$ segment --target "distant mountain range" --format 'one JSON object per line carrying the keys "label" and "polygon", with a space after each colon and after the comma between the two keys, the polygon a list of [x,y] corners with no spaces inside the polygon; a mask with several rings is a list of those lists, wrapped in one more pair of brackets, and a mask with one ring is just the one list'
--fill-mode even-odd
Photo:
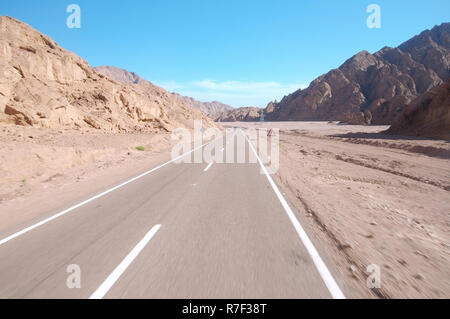
{"label": "distant mountain range", "polygon": [[175,97],[196,108],[203,112],[206,115],[215,120],[217,118],[222,114],[231,111],[235,109],[231,106],[218,101],[206,102],[201,102],[191,97],[183,96],[177,93],[172,93]]}
{"label": "distant mountain range", "polygon": [[[0,76],[0,122],[51,128],[93,128],[109,132],[154,131],[169,131],[176,127],[190,127],[193,119],[203,119],[208,126],[214,126],[210,118],[220,121],[256,121],[260,119],[261,109],[254,107],[234,109],[230,106],[219,102],[201,102],[194,99],[165,91],[132,72],[110,66],[91,68],[86,61],[59,46],[50,38],[24,23],[9,17],[0,17],[2,25],[0,41],[0,66],[4,72]],[[358,124],[393,124],[392,132],[424,136],[449,136],[448,116],[448,82],[444,84],[450,77],[450,23],[444,23],[414,37],[396,48],[386,47],[373,54],[363,51],[355,55],[338,68],[332,70],[313,81],[307,89],[297,91],[285,97],[279,102],[270,102],[263,111],[265,120],[330,120]]]}
{"label": "distant mountain range", "polygon": [[127,70],[112,66],[100,66],[98,67],[94,67],[93,69],[97,72],[110,78],[118,82],[123,83],[132,84],[147,83],[151,83],[150,81],[146,80],[138,75],[136,73],[127,71]]}
{"label": "distant mountain range", "polygon": [[225,112],[221,114],[217,117],[216,116],[215,121],[219,122],[223,122],[246,121],[259,121],[261,117],[261,113],[262,109],[261,108],[253,107],[240,107],[242,108],[237,108],[230,110],[232,111]]}
{"label": "distant mountain range", "polygon": [[[231,106],[217,101],[209,102],[201,102],[191,97],[183,96],[177,93],[172,93],[176,100],[181,101],[201,111],[205,115],[213,119],[217,118],[221,113],[233,110]],[[122,83],[133,84],[152,83],[147,80],[141,77],[135,73],[128,71],[124,69],[113,66],[100,66],[98,67],[94,67],[94,70],[101,74],[106,76],[116,81]]]}

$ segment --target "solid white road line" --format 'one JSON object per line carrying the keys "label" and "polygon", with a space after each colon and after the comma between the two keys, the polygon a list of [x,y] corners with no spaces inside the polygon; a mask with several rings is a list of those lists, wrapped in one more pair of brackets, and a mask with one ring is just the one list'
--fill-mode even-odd
{"label": "solid white road line", "polygon": [[115,283],[144,248],[156,233],[162,225],[158,224],[153,227],[144,237],[132,250],[122,261],[106,279],[97,289],[90,297],[89,299],[102,299],[108,292]]}
{"label": "solid white road line", "polygon": [[213,162],[210,162],[204,170],[205,173],[213,164]]}
{"label": "solid white road line", "polygon": [[345,297],[325,264],[311,241],[304,230],[300,223],[286,201],[268,172],[262,161],[258,155],[254,147],[245,134],[241,131],[244,136],[249,144],[269,182],[277,196],[289,218],[297,232],[300,238],[312,259],[322,278],[329,291],[334,299],[345,299]]}
{"label": "solid white road line", "polygon": [[105,191],[86,200],[62,211],[54,215],[35,224],[17,232],[1,240],[0,241],[0,246],[15,238],[20,236],[32,230],[49,222],[70,212],[80,207],[120,188],[145,176],[161,168],[182,158],[201,148],[210,143],[214,141],[214,140],[206,143],[169,161],[158,166],[137,176],[118,185]]}

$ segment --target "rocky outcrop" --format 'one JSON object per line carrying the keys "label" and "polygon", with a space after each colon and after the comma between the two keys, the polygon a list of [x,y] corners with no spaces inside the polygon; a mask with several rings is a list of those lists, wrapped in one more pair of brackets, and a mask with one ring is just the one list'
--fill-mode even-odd
{"label": "rocky outcrop", "polygon": [[117,82],[122,83],[130,84],[151,83],[133,72],[128,71],[124,69],[112,66],[100,66],[92,68],[97,72],[112,79]]}
{"label": "rocky outcrop", "polygon": [[64,128],[77,129],[89,128],[107,132],[121,132],[144,131],[153,132],[170,131],[178,127],[193,127],[193,119],[203,119],[205,127],[216,125],[200,112],[187,104],[175,99],[170,93],[148,82],[141,85],[119,83],[93,70],[88,63],[75,54],[63,49],[50,38],[34,29],[28,25],[10,17],[0,17],[0,81],[0,122],[22,125],[58,129]]}
{"label": "rocky outcrop", "polygon": [[253,107],[240,107],[242,108],[237,108],[227,112],[223,113],[218,117],[216,119],[217,122],[224,122],[245,121],[249,121],[247,122],[255,121],[259,121],[261,117],[261,113],[262,109],[261,108]]}
{"label": "rocky outcrop", "polygon": [[267,120],[335,120],[357,124],[391,124],[398,115],[403,111],[403,107],[414,98],[447,80],[450,75],[450,23],[445,23],[424,32],[401,45],[397,48],[386,47],[374,54],[364,51],[360,52],[348,60],[337,69],[332,70],[313,81],[307,89],[297,91],[285,97],[278,103],[265,110]]}
{"label": "rocky outcrop", "polygon": [[233,107],[218,101],[206,102],[202,102],[195,99],[191,97],[181,95],[177,93],[172,93],[176,98],[200,110],[204,114],[212,119],[216,119],[220,114],[233,110]]}
{"label": "rocky outcrop", "polygon": [[414,100],[408,105],[404,111],[394,122],[387,132],[390,134],[397,134],[450,140],[450,79],[443,84],[436,88],[434,88]]}

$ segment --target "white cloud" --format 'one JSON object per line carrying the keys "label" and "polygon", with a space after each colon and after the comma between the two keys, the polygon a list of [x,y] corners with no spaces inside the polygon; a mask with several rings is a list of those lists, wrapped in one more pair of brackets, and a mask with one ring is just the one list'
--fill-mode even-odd
{"label": "white cloud", "polygon": [[179,83],[173,82],[159,83],[159,85],[170,91],[175,91],[181,94],[193,97],[201,101],[208,101],[217,100],[231,105],[235,107],[248,106],[254,106],[265,107],[267,103],[275,99],[279,100],[284,96],[289,94],[301,88],[305,88],[306,85],[299,83],[294,83],[284,84],[276,82],[234,81],[225,81],[221,82],[210,79],[203,79],[203,80],[186,83]]}

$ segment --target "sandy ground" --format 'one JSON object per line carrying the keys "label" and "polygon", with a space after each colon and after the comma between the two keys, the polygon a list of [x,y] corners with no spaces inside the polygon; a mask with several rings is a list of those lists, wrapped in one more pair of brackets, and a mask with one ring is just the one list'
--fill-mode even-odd
{"label": "sandy ground", "polygon": [[[447,141],[421,140],[387,136],[377,133],[387,128],[378,126],[347,126],[334,123],[285,122],[281,123],[221,123],[225,126],[280,128],[280,169],[274,178],[299,214],[300,219],[327,263],[350,298],[450,298],[450,213],[450,145]],[[68,207],[92,195],[155,166],[169,159],[171,146],[170,135],[138,134],[104,134],[93,131],[50,131],[12,126],[0,126],[0,231],[7,229],[18,229],[34,220],[39,220],[63,207]],[[381,289],[369,289],[366,285],[366,267],[371,264],[379,265],[381,270]],[[137,151],[136,146],[144,146],[146,151]]]}
{"label": "sandy ground", "polygon": [[[346,290],[355,289],[350,297],[401,298],[450,298],[450,292],[450,145],[448,141],[424,140],[388,136],[378,133],[388,128],[384,126],[351,126],[320,122],[271,122],[265,123],[222,123],[224,127],[238,126],[280,128],[280,168],[276,176],[277,182],[313,232],[313,240],[338,267],[340,273],[335,275],[340,278],[347,277],[345,281]],[[377,264],[381,271],[381,289],[368,289],[366,282],[368,274],[367,265]]]}

